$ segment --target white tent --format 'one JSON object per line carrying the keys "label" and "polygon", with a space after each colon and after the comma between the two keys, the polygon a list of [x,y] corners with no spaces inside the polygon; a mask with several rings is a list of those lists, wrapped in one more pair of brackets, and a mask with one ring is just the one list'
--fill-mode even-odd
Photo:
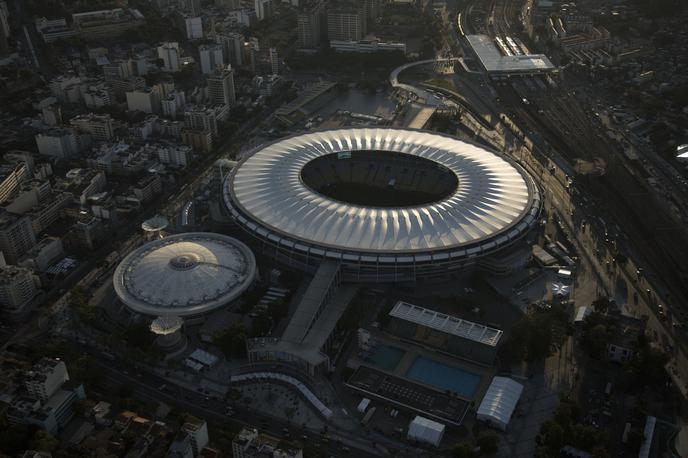
{"label": "white tent", "polygon": [[423,442],[429,443],[437,447],[441,442],[445,429],[445,425],[417,415],[409,425],[407,436],[408,439],[412,439]]}
{"label": "white tent", "polygon": [[370,399],[366,398],[363,398],[360,402],[357,408],[357,409],[359,413],[364,413],[368,407],[370,403]]}
{"label": "white tent", "polygon": [[574,319],[574,324],[578,324],[582,323],[585,319],[592,311],[593,310],[586,306],[582,306],[575,310],[576,311]]}
{"label": "white tent", "polygon": [[505,430],[515,409],[523,390],[523,386],[510,378],[504,377],[494,377],[477,411],[477,418],[487,422],[500,429]]}
{"label": "white tent", "polygon": [[559,296],[566,296],[569,294],[570,290],[570,286],[562,284],[563,283],[552,283],[551,287],[552,291],[553,294]]}
{"label": "white tent", "polygon": [[682,144],[677,147],[677,155],[676,157],[678,161],[684,162],[688,161],[688,144]]}

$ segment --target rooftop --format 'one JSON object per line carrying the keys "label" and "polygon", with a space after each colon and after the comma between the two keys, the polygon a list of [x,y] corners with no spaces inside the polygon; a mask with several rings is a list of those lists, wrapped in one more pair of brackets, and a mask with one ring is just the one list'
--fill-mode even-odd
{"label": "rooftop", "polygon": [[249,248],[240,241],[224,235],[209,233],[184,233],[156,240],[133,251],[118,266],[114,275],[115,290],[121,300],[131,309],[139,313],[156,316],[170,314],[182,316],[201,314],[227,304],[250,286],[256,274],[255,258]]}
{"label": "rooftop", "polygon": [[467,35],[466,38],[487,72],[504,73],[526,73],[548,71],[554,70],[556,68],[544,54],[527,54],[506,56],[501,53],[495,44],[492,38],[486,35]]}
{"label": "rooftop", "polygon": [[428,309],[400,301],[394,307],[388,315],[440,331],[449,334],[493,347],[497,345],[503,333],[501,330],[465,320]]}
{"label": "rooftop", "polygon": [[[412,262],[414,254],[422,262],[433,261],[430,252],[438,253],[436,260],[472,256],[494,250],[518,238],[532,227],[539,211],[539,194],[531,179],[507,158],[482,147],[440,134],[406,129],[375,128],[365,129],[353,128],[313,132],[284,138],[262,147],[234,168],[225,188],[225,203],[236,220],[250,232],[297,251],[309,251],[311,255],[366,262],[375,261],[378,254],[384,263]],[[427,189],[422,195],[430,199],[418,204],[363,204],[359,197],[389,196],[403,190],[405,196],[418,196]],[[340,182],[349,189],[355,188],[357,200],[344,201],[323,184]],[[380,191],[374,195],[365,189]]]}

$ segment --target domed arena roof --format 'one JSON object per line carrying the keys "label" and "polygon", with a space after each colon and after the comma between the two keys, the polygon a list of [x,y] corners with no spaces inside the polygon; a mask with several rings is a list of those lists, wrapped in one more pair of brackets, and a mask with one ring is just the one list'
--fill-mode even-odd
{"label": "domed arena roof", "polygon": [[126,306],[136,312],[153,316],[168,315],[185,316],[203,314],[229,303],[249,287],[256,275],[256,263],[253,254],[247,246],[233,238],[215,233],[184,233],[153,241],[138,248],[125,257],[115,271],[113,280],[116,293]]}

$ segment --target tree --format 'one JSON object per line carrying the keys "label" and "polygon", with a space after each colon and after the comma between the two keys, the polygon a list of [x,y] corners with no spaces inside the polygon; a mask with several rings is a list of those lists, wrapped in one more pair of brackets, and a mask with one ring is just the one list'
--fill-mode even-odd
{"label": "tree", "polygon": [[591,357],[597,359],[601,359],[604,355],[611,337],[607,326],[598,323],[588,330],[583,334],[581,343]]}
{"label": "tree", "polygon": [[289,422],[290,421],[293,419],[293,418],[296,412],[296,410],[292,407],[285,407],[283,411]]}
{"label": "tree", "polygon": [[55,450],[59,445],[59,441],[51,435],[46,431],[42,430],[38,430],[31,439],[30,444],[30,448],[34,450],[46,452],[51,452]]}
{"label": "tree", "polygon": [[580,421],[581,417],[581,410],[579,406],[573,402],[567,400],[563,400],[559,405],[555,413],[555,421],[564,427],[567,427]]}
{"label": "tree", "polygon": [[0,451],[14,456],[26,449],[26,443],[30,437],[29,431],[26,425],[12,425],[8,423],[6,416],[3,413],[0,417]]}
{"label": "tree", "polygon": [[591,425],[579,424],[572,425],[570,438],[572,445],[580,449],[590,451],[597,447],[602,443],[606,443],[606,434],[604,430],[600,430]]}
{"label": "tree", "polygon": [[490,430],[484,430],[479,433],[477,439],[477,444],[480,448],[481,454],[489,454],[496,453],[498,449],[499,437],[494,431]]}
{"label": "tree", "polygon": [[452,455],[456,458],[473,458],[477,456],[472,445],[466,442],[463,442],[456,445],[452,450]]}
{"label": "tree", "polygon": [[80,416],[86,416],[90,410],[93,406],[93,402],[87,399],[79,399],[74,402],[73,407],[76,414]]}
{"label": "tree", "polygon": [[103,377],[102,372],[95,370],[92,364],[92,360],[90,356],[86,354],[84,354],[69,364],[68,365],[68,369],[70,374],[73,379],[80,381],[88,387],[92,387],[102,381]]}
{"label": "tree", "polygon": [[149,326],[144,323],[129,325],[124,333],[124,338],[128,346],[139,349],[144,349],[151,346],[154,338],[154,334],[150,332]]}
{"label": "tree", "polygon": [[537,458],[554,458],[555,455],[552,455],[547,447],[541,446],[536,449],[534,457]]}
{"label": "tree", "polygon": [[600,296],[590,304],[596,312],[605,313],[616,309],[616,303],[608,298],[609,297],[604,297]]}
{"label": "tree", "polygon": [[542,429],[544,431],[542,443],[551,451],[558,451],[564,444],[565,435],[563,427],[559,424],[553,421],[548,421],[543,424]]}
{"label": "tree", "polygon": [[262,312],[257,314],[253,319],[251,327],[251,337],[259,337],[268,335],[272,326],[272,319],[266,313]]}
{"label": "tree", "polygon": [[610,458],[610,455],[606,448],[602,446],[596,446],[592,451],[592,457],[595,458]]}
{"label": "tree", "polygon": [[669,356],[661,350],[649,346],[645,346],[638,349],[633,359],[631,360],[629,370],[632,377],[631,384],[640,387],[658,388],[665,385],[669,378],[665,367],[669,360]]}
{"label": "tree", "polygon": [[127,384],[124,384],[119,387],[118,392],[118,396],[122,398],[126,398],[132,396],[133,392],[133,390],[132,386]]}
{"label": "tree", "polygon": [[515,326],[509,348],[513,355],[524,360],[533,361],[544,359],[560,348],[567,334],[567,314],[562,306],[554,306],[549,309],[537,311],[525,317]]}
{"label": "tree", "polygon": [[236,322],[225,330],[219,332],[214,338],[214,344],[218,346],[228,358],[231,357],[240,358],[245,356],[246,352],[246,328],[242,323]]}

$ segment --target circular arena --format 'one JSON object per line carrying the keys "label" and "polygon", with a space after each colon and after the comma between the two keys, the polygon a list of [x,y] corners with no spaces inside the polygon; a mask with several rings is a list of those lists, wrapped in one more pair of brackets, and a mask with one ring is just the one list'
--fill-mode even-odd
{"label": "circular arena", "polygon": [[125,257],[115,270],[113,281],[115,292],[123,303],[132,311],[151,316],[194,316],[204,314],[229,303],[249,287],[256,276],[256,263],[253,253],[245,244],[231,237],[212,233],[184,233],[152,241],[138,248]]}
{"label": "circular arena", "polygon": [[284,262],[311,268],[326,259],[340,262],[348,275],[360,280],[393,281],[445,275],[499,252],[524,236],[537,222],[541,204],[540,194],[531,177],[509,158],[474,144],[441,134],[415,130],[386,128],[347,128],[292,136],[260,147],[235,167],[225,182],[224,199],[228,210],[239,225],[261,241],[263,249]]}

